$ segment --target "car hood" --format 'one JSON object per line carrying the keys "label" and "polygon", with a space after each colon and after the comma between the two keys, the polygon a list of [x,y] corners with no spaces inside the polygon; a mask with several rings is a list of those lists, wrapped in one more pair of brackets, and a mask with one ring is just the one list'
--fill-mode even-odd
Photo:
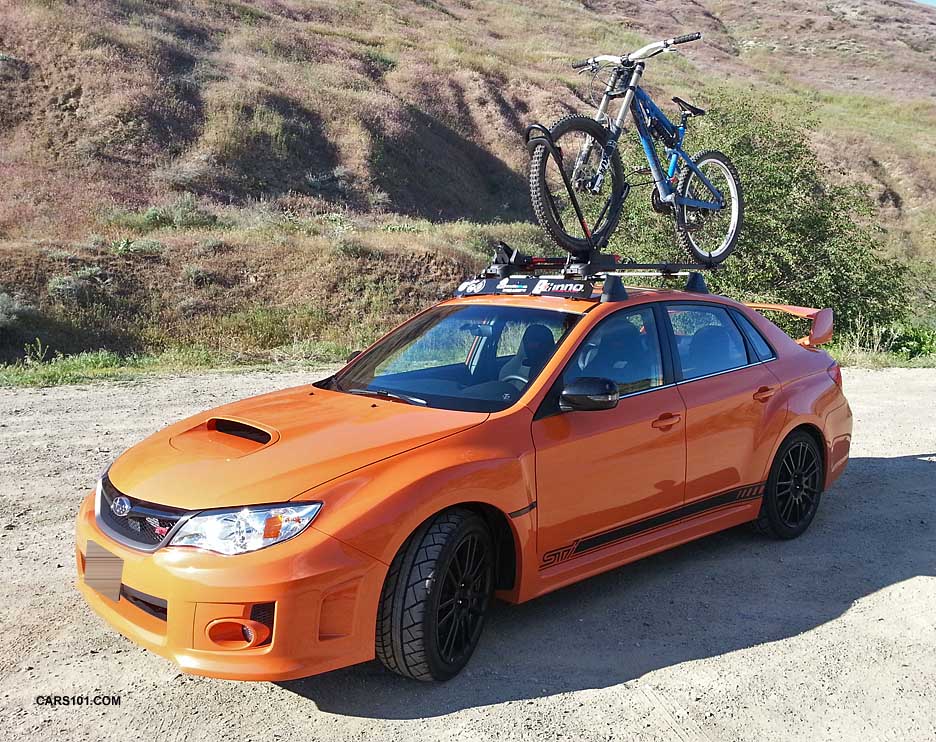
{"label": "car hood", "polygon": [[201,509],[283,502],[341,475],[482,423],[488,414],[434,409],[379,398],[333,392],[308,385],[242,400],[200,414],[174,424],[142,441],[119,457],[110,468],[109,477],[116,488],[133,497],[155,503],[187,509]]}

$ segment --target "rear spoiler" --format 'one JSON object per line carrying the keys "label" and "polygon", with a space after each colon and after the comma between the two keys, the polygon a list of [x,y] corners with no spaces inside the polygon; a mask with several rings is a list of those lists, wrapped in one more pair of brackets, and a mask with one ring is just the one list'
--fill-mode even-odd
{"label": "rear spoiler", "polygon": [[833,334],[833,310],[829,308],[819,309],[787,305],[764,303],[746,303],[747,307],[757,310],[766,310],[782,312],[811,321],[811,328],[808,336],[797,339],[797,343],[805,347],[815,347],[829,341]]}

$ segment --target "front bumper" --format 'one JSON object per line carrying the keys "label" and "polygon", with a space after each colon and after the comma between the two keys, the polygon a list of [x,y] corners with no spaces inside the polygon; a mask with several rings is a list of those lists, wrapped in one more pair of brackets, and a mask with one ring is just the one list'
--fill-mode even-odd
{"label": "front bumper", "polygon": [[[237,680],[286,680],[315,674],[373,659],[377,606],[387,566],[311,527],[291,540],[248,554],[225,556],[189,548],[164,548],[148,554],[117,543],[97,527],[93,493],[84,500],[78,513],[76,532],[77,586],[91,608],[127,638],[178,664],[184,672]],[[249,619],[254,606],[275,603],[272,633],[263,645],[241,648],[234,642],[225,643],[207,629],[225,619]],[[84,582],[85,557],[89,539],[123,560],[122,583],[125,588],[117,602],[103,596]]]}

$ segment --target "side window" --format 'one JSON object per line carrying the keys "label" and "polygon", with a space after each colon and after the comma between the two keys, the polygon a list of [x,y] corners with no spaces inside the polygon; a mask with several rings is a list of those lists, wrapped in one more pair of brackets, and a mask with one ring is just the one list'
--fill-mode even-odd
{"label": "side window", "polygon": [[674,332],[683,378],[691,379],[748,365],[748,358],[743,337],[725,308],[713,306],[685,305],[670,305],[667,309]]}
{"label": "side window", "polygon": [[583,377],[598,377],[610,379],[616,383],[622,395],[644,390],[663,385],[663,375],[659,339],[652,309],[647,307],[634,311],[620,312],[603,321],[586,337],[565,369],[563,376],[564,383]]}
{"label": "side window", "polygon": [[753,348],[758,356],[759,360],[764,361],[774,358],[775,354],[758,329],[740,312],[734,312],[733,315]]}

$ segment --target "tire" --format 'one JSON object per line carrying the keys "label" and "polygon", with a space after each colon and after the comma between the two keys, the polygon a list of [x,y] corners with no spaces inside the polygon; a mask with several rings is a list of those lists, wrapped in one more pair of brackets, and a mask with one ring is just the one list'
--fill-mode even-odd
{"label": "tire", "polygon": [[[376,626],[376,655],[386,668],[403,676],[422,681],[443,681],[452,678],[466,665],[478,643],[493,591],[495,551],[491,534],[483,518],[467,508],[455,508],[436,515],[417,529],[400,549],[390,566],[381,595]],[[468,564],[472,548],[480,555],[472,592],[464,589],[467,580],[452,582],[455,571]],[[458,632],[453,640],[452,631]]]}
{"label": "tire", "polygon": [[[534,152],[530,162],[529,183],[532,205],[537,221],[556,244],[574,255],[584,257],[588,255],[590,247],[570,204],[558,217],[552,201],[550,186],[564,198],[568,200],[553,162],[551,182],[547,177],[547,168],[551,158],[546,147],[540,146]],[[566,169],[571,180],[576,157],[580,148],[574,146],[574,140],[588,136],[604,148],[610,136],[609,131],[595,120],[581,115],[570,115],[559,120],[549,129],[562,154]],[[615,148],[606,178],[611,183],[602,187],[609,192],[598,197],[596,201],[609,200],[606,212],[600,219],[597,229],[592,229],[592,241],[596,250],[607,244],[618,223],[626,194],[624,177],[619,154]],[[575,148],[574,152],[562,151],[564,137]],[[580,203],[584,193],[577,192]],[[583,205],[587,221],[588,209]]]}
{"label": "tire", "polygon": [[[774,459],[766,485],[761,508],[755,527],[760,533],[781,539],[793,539],[805,532],[814,518],[820,502],[824,477],[823,455],[814,437],[803,431],[794,431],[781,445]],[[797,489],[795,472],[798,469],[809,471],[809,475],[802,478],[803,488]],[[802,460],[800,455],[805,455],[806,467],[798,467],[797,462]]]}
{"label": "tire", "polygon": [[[721,263],[734,251],[743,225],[744,201],[739,177],[736,168],[727,156],[715,150],[705,150],[696,154],[691,160],[700,168],[713,167],[728,187],[731,202],[729,206],[727,230],[720,229],[721,224],[714,226],[710,234],[715,238],[711,245],[704,245],[698,236],[712,217],[703,218],[703,211],[682,207],[677,222],[677,234],[680,245],[695,261],[709,266]],[[679,196],[686,197],[697,185],[702,187],[702,192],[696,194],[700,201],[710,196],[710,192],[699,180],[690,168],[683,166],[676,189]],[[693,228],[693,222],[702,224],[700,228]],[[716,214],[721,216],[721,211]]]}

